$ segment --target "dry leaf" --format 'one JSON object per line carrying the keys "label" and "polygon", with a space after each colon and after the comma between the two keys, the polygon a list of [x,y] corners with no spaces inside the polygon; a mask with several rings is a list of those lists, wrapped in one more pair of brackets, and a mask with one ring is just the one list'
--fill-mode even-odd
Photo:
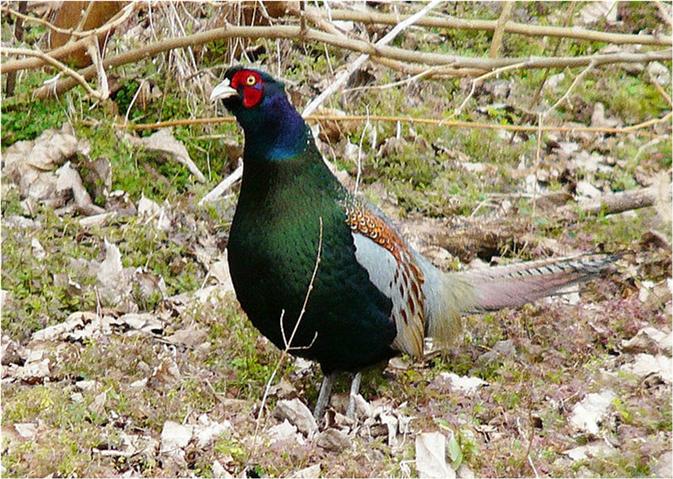
{"label": "dry leaf", "polygon": [[296,426],[299,431],[306,435],[310,435],[318,430],[318,426],[310,410],[298,399],[294,399],[290,400],[283,400],[279,401],[274,412],[275,417],[282,421],[286,419],[292,424]]}
{"label": "dry leaf", "polygon": [[415,446],[416,454],[416,468],[418,472],[419,478],[453,479],[456,477],[455,471],[447,464],[446,457],[446,437],[442,434],[438,432],[431,432],[427,433],[421,433],[416,436]]}

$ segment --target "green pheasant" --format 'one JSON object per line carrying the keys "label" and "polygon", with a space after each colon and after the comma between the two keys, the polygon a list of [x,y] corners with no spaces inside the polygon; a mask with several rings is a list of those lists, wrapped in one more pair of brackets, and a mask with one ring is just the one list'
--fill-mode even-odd
{"label": "green pheasant", "polygon": [[[551,259],[465,272],[444,273],[415,251],[382,213],[350,194],[327,168],[303,118],[289,102],[283,84],[264,72],[239,66],[228,69],[224,81],[213,90],[211,100],[221,99],[228,110],[235,115],[245,134],[244,165],[240,195],[231,228],[228,245],[229,267],[238,301],[256,328],[282,350],[289,345],[292,353],[319,362],[325,375],[315,410],[316,419],[322,417],[336,372],[358,372],[402,352],[421,359],[425,336],[446,344],[459,337],[459,315],[519,306],[555,292],[563,286],[589,279],[613,263],[612,255],[586,255],[573,258]],[[351,391],[350,414],[361,376],[357,373]]]}

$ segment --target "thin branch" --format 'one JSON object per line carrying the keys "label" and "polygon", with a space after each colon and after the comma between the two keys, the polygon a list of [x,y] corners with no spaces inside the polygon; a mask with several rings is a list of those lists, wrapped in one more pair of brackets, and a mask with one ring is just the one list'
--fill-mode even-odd
{"label": "thin branch", "polygon": [[581,80],[593,69],[595,65],[591,62],[573,81],[569,87],[563,95],[548,109],[543,113],[544,117],[548,116],[551,112],[557,108],[563,101],[567,99],[572,91]]}
{"label": "thin branch", "polygon": [[[345,71],[326,89],[317,97],[308,104],[302,112],[302,116],[307,116],[314,112],[325,100],[344,85],[352,75],[356,71],[368,60],[370,55],[367,53],[362,53],[355,61],[351,62]],[[395,27],[376,43],[375,47],[379,48],[386,45],[394,39],[400,33],[413,24],[428,13],[443,0],[433,0],[418,12],[399,23]]]}
{"label": "thin branch", "polygon": [[[283,335],[285,347],[280,356],[269,379],[266,384],[262,399],[257,416],[255,430],[253,437],[252,453],[251,456],[255,455],[256,450],[258,433],[261,426],[261,420],[266,402],[268,398],[272,384],[283,362],[291,350],[296,349],[305,349],[305,347],[292,347],[293,340],[305,313],[307,304],[311,294],[321,260],[323,243],[323,219],[319,216],[319,238],[314,268],[309,283],[301,310],[289,339],[285,342],[285,337],[283,324],[284,310],[283,310],[279,319],[281,328]],[[311,342],[310,347],[317,337],[317,331],[316,334]]]}
{"label": "thin branch", "polygon": [[[534,25],[509,21],[504,25],[504,32],[532,36],[541,36],[558,37],[618,44],[632,44],[670,46],[672,42],[671,36],[620,34],[576,28]],[[450,29],[494,31],[497,27],[497,21],[491,20],[468,20],[445,16],[440,17],[426,17],[417,22],[418,26]],[[366,11],[338,9],[332,9],[330,15],[332,20],[351,21],[369,24],[375,23],[393,25],[410,16],[377,12],[372,10]],[[306,11],[312,11],[324,15],[319,9],[310,8]]]}
{"label": "thin branch", "polygon": [[[74,82],[84,87],[87,93],[91,96],[99,100],[103,100],[107,97],[105,95],[91,88],[84,77],[64,64],[52,57],[48,54],[38,50],[19,48],[8,48],[0,47],[0,55],[18,55],[36,57],[40,58],[60,71],[71,77]],[[49,85],[42,87],[48,89],[52,87]]]}
{"label": "thin branch", "polygon": [[[660,123],[669,123],[673,114],[669,111],[665,116],[629,126],[619,128],[576,126],[554,126],[550,125],[540,128],[536,125],[512,125],[429,118],[416,118],[408,116],[362,115],[311,115],[304,119],[308,121],[362,121],[403,122],[452,127],[502,130],[524,132],[550,131],[567,132],[609,133],[620,134],[638,131]],[[214,117],[212,118],[180,119],[148,124],[115,124],[115,127],[137,130],[157,129],[172,126],[199,125],[235,122],[235,117]]]}
{"label": "thin branch", "polygon": [[491,45],[489,51],[489,58],[497,58],[502,44],[504,30],[516,1],[502,2],[502,10],[500,16],[497,21],[494,31]]}
{"label": "thin branch", "polygon": [[[671,49],[640,53],[628,53],[624,52],[570,57],[554,57],[508,58],[490,59],[449,55],[436,53],[412,51],[384,45],[375,45],[366,41],[338,36],[312,29],[301,31],[298,26],[227,26],[181,37],[165,39],[146,46],[105,59],[103,67],[107,68],[121,65],[152,57],[162,52],[177,48],[187,48],[225,38],[289,38],[326,43],[341,48],[380,57],[387,57],[395,60],[432,65],[445,65],[455,68],[465,68],[491,70],[521,63],[521,68],[573,67],[585,66],[594,61],[596,66],[613,63],[641,63],[653,61],[670,61]],[[58,83],[54,93],[58,94],[63,93],[77,84],[74,80],[66,79]],[[0,72],[6,73],[17,69],[17,62],[6,62],[0,66]],[[85,78],[89,78],[97,73],[94,65],[81,70],[80,74]],[[40,99],[51,95],[50,90],[42,89],[36,93]]]}

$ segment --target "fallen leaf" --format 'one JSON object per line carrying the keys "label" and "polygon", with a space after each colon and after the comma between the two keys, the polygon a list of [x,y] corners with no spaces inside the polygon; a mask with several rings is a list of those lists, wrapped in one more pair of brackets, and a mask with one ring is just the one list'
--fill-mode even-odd
{"label": "fallen leaf", "polygon": [[671,384],[671,378],[673,374],[671,362],[671,358],[664,355],[654,355],[641,353],[636,355],[634,361],[621,366],[621,370],[635,375],[641,377],[652,374],[656,374],[660,376],[664,382]]}
{"label": "fallen leaf", "polygon": [[352,443],[346,434],[339,430],[332,428],[328,428],[320,433],[317,438],[317,445],[322,448],[329,451],[338,453],[351,447]]}
{"label": "fallen leaf", "polygon": [[597,440],[584,445],[570,449],[562,452],[567,456],[576,461],[584,460],[590,458],[610,455],[617,450],[603,440]]}
{"label": "fallen leaf", "polygon": [[199,182],[206,182],[206,178],[201,172],[191,158],[185,146],[173,136],[171,128],[163,128],[148,137],[140,138],[130,135],[124,136],[132,145],[141,146],[149,150],[165,153],[172,157],[177,162],[187,167],[190,172],[194,175]]}
{"label": "fallen leaf", "polygon": [[297,428],[286,419],[281,423],[270,428],[266,433],[272,444],[277,442],[288,441],[293,441],[303,445],[305,441],[302,435],[298,432]]}
{"label": "fallen leaf", "polygon": [[311,412],[300,400],[295,398],[291,400],[279,400],[273,415],[281,421],[286,419],[292,424],[296,426],[299,431],[306,435],[310,435],[318,430],[318,426]]}
{"label": "fallen leaf", "polygon": [[416,456],[416,468],[418,472],[419,478],[452,479],[456,477],[455,471],[447,465],[446,456],[446,437],[442,434],[438,432],[430,432],[426,433],[421,433],[416,436],[415,446]]}

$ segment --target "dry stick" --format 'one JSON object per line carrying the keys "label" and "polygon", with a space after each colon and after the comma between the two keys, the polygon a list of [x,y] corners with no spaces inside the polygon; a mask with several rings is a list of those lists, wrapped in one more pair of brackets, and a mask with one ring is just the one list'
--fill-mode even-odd
{"label": "dry stick", "polygon": [[[4,48],[0,48],[0,55],[19,55],[37,57],[41,58],[47,63],[53,66],[70,77],[71,77],[74,82],[83,86],[89,95],[99,100],[104,100],[106,96],[97,91],[93,90],[84,77],[64,64],[52,57],[48,54],[38,50],[19,48]],[[43,88],[50,89],[49,84]]]}
{"label": "dry stick", "polygon": [[[283,323],[284,309],[279,319],[281,330],[283,334],[285,348],[282,352],[270,377],[266,384],[264,392],[257,416],[252,448],[251,456],[254,457],[256,450],[258,433],[261,426],[261,420],[266,402],[268,398],[273,381],[289,352],[295,349],[306,349],[302,347],[295,348],[291,346],[296,333],[305,313],[307,304],[314,285],[315,280],[321,260],[323,241],[323,222],[322,217],[319,217],[319,238],[315,264],[300,313],[291,334],[289,339],[285,341],[284,327]],[[316,335],[311,344],[315,341]]]}
{"label": "dry stick", "polygon": [[502,3],[502,10],[500,16],[497,21],[494,31],[491,45],[489,51],[489,58],[497,58],[502,44],[504,29],[511,14],[515,1],[511,1]]}
{"label": "dry stick", "polygon": [[[348,68],[325,90],[305,107],[301,116],[307,116],[314,112],[325,100],[344,85],[355,71],[357,71],[369,58],[369,53],[364,53],[348,66]],[[400,33],[425,15],[443,0],[433,0],[422,9],[398,24],[374,45],[378,48],[386,45],[395,38]]]}
{"label": "dry stick", "polygon": [[[105,34],[125,21],[137,7],[140,3],[131,2],[108,22],[94,30],[91,29],[92,35],[99,37]],[[0,72],[5,73],[15,71],[38,68],[49,62],[36,57],[27,59],[8,62],[0,65]],[[86,47],[87,41],[86,37],[74,42],[73,42],[47,52],[51,57],[56,59],[64,57],[74,52]],[[34,20],[35,17],[28,17]]]}
{"label": "dry stick", "polygon": [[[237,37],[246,38],[294,38],[325,43],[341,48],[398,60],[431,65],[447,65],[457,68],[473,68],[489,70],[524,62],[521,68],[571,67],[584,66],[593,61],[597,65],[616,63],[640,63],[654,61],[669,61],[671,54],[671,49],[636,54],[622,52],[613,54],[591,55],[572,57],[540,58],[508,58],[490,59],[467,57],[425,52],[417,52],[395,47],[374,45],[366,41],[333,35],[312,29],[302,30],[296,26],[251,27],[227,26],[177,38],[166,39],[131,51],[107,58],[104,63],[105,67],[117,66],[148,58],[167,50],[194,46],[225,38]],[[76,85],[75,81],[67,79],[57,85],[55,93],[60,94]],[[0,72],[16,71],[16,62],[6,62],[0,66]],[[95,74],[95,67],[88,67],[81,70],[80,74],[87,79]],[[45,88],[37,91],[38,97],[43,98],[51,95]]]}
{"label": "dry stick", "polygon": [[471,77],[480,75],[484,73],[484,69],[474,69],[464,68],[458,69],[445,66],[437,66],[429,67],[425,65],[415,64],[393,60],[388,58],[371,55],[370,60],[374,62],[388,67],[406,74],[427,76],[429,78],[438,78],[445,79],[461,77]]}
{"label": "dry stick", "polygon": [[[13,97],[16,83],[16,72],[12,72],[7,75],[6,86],[6,97]],[[24,30],[23,25],[23,18],[20,17],[16,19],[14,27],[14,37],[18,43],[21,43],[23,39],[23,34]],[[24,13],[27,9],[27,0],[23,0],[19,2],[19,12]]]}
{"label": "dry stick", "polygon": [[[511,125],[428,118],[416,118],[408,116],[362,115],[311,115],[304,119],[308,121],[364,121],[405,122],[440,126],[500,130],[523,132],[537,132],[540,127],[532,125]],[[641,130],[660,123],[670,122],[673,113],[669,112],[661,118],[650,119],[644,122],[620,128],[576,126],[542,126],[541,131],[577,132],[622,134]],[[140,130],[155,129],[173,126],[198,125],[234,122],[235,117],[216,117],[212,118],[185,119],[173,120],[149,124],[114,124],[118,128],[127,128],[133,130]]]}
{"label": "dry stick", "polygon": [[[542,36],[557,37],[620,44],[633,44],[667,46],[672,44],[672,36],[642,35],[611,33],[589,30],[581,28],[573,28],[549,26],[533,25],[508,21],[504,27],[504,32],[532,36]],[[440,17],[426,17],[416,22],[418,26],[452,29],[469,30],[479,30],[494,31],[497,27],[497,21],[491,20],[468,20],[445,16]],[[351,21],[370,24],[375,23],[394,25],[409,16],[369,11],[337,9],[332,9],[330,16],[332,20]],[[313,11],[324,16],[320,9],[310,8],[306,11]]]}

